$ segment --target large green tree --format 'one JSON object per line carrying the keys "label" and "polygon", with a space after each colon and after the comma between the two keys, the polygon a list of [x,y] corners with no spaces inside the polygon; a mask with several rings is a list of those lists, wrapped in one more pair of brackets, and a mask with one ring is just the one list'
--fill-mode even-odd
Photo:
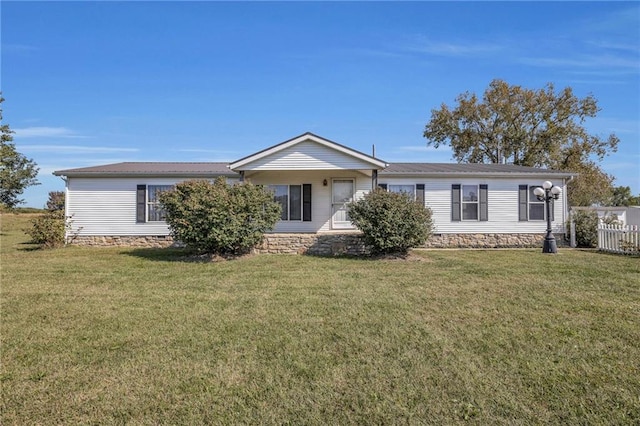
{"label": "large green tree", "polygon": [[569,184],[569,200],[572,205],[588,205],[605,203],[611,198],[613,177],[605,173],[598,164],[606,155],[617,150],[619,140],[613,133],[605,138],[588,133],[584,125],[587,118],[595,117],[599,110],[596,100],[591,94],[582,99],[577,97],[569,87],[556,91],[552,82],[538,90],[528,89],[499,80],[493,80],[485,91],[481,100],[476,94],[465,92],[456,98],[456,105],[453,109],[444,104],[438,109],[434,109],[424,131],[428,146],[449,145],[457,162],[480,163],[499,163],[506,162],[518,165],[539,167],[576,172],[580,175]]}
{"label": "large green tree", "polygon": [[33,160],[27,158],[16,150],[12,135],[14,132],[10,129],[9,125],[4,123],[2,119],[2,111],[1,104],[4,100],[0,92],[0,205],[10,209],[14,208],[24,201],[18,198],[23,192],[26,187],[38,184],[36,177],[39,169]]}
{"label": "large green tree", "polygon": [[609,205],[614,206],[636,206],[640,205],[640,194],[637,196],[633,196],[631,190],[630,186],[616,186],[613,190],[612,198]]}

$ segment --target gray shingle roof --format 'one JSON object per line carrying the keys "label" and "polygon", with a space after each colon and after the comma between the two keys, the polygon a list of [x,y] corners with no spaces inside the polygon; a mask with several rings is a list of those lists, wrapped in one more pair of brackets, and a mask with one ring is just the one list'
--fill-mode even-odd
{"label": "gray shingle roof", "polygon": [[[223,175],[228,176],[240,176],[228,168],[228,163],[218,162],[125,162],[98,166],[60,170],[52,173],[57,176],[114,176],[164,176],[207,177]],[[468,175],[555,175],[568,177],[574,174],[568,172],[521,166],[500,164],[468,164],[434,163],[394,163],[379,172],[380,176],[418,175],[427,176]]]}
{"label": "gray shingle roof", "polygon": [[232,171],[227,167],[229,163],[217,162],[123,162],[119,163],[89,167],[69,169],[56,171],[52,174],[59,176],[137,176],[141,175],[182,176],[209,176],[213,175],[238,176],[238,174]]}
{"label": "gray shingle roof", "polygon": [[469,164],[447,163],[392,163],[386,168],[380,171],[379,175],[393,176],[394,175],[498,175],[521,175],[532,174],[530,175],[555,174],[565,176],[572,176],[570,172],[561,171],[532,167],[521,166],[506,164]]}

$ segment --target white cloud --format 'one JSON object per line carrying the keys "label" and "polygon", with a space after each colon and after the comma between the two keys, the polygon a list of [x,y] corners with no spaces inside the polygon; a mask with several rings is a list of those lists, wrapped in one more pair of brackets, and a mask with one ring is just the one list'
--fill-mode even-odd
{"label": "white cloud", "polygon": [[406,50],[416,52],[447,56],[475,56],[503,50],[505,46],[495,43],[480,43],[468,41],[457,43],[446,41],[441,41],[431,40],[424,37],[418,37],[412,44],[405,47]]}
{"label": "white cloud", "polygon": [[19,150],[27,152],[54,153],[89,154],[106,153],[129,152],[140,152],[138,148],[107,147],[94,147],[88,146],[66,145],[19,145]]}
{"label": "white cloud", "polygon": [[545,67],[570,67],[603,69],[616,68],[627,69],[636,73],[639,66],[638,60],[634,58],[625,58],[609,54],[602,54],[600,55],[580,55],[573,57],[524,57],[519,60],[524,64]]}
{"label": "white cloud", "polygon": [[634,55],[638,55],[638,45],[629,43],[619,43],[607,41],[597,40],[591,41],[586,41],[586,43],[591,45],[596,48],[604,49],[609,50],[616,50],[625,52],[630,53]]}
{"label": "white cloud", "polygon": [[224,150],[206,149],[178,149],[174,151],[180,152],[191,153],[204,153],[223,154],[236,154],[239,152],[237,151]]}
{"label": "white cloud", "polygon": [[[610,133],[615,133],[618,135],[626,134],[635,135],[640,131],[640,120],[628,120],[611,117],[599,117],[589,123],[587,127],[590,132],[600,134],[605,137]],[[621,143],[625,143],[625,139],[629,139],[624,137]],[[633,135],[631,139],[633,141]],[[635,141],[631,143],[636,143]]]}
{"label": "white cloud", "polygon": [[640,177],[640,175],[637,175],[637,170],[638,166],[637,162],[621,161],[603,161],[602,164],[607,170],[615,171],[622,170],[626,170],[635,171],[637,176]]}
{"label": "white cloud", "polygon": [[64,127],[28,127],[26,128],[18,128],[12,129],[15,133],[14,137],[17,138],[86,138],[86,136],[79,135],[72,130]]}
{"label": "white cloud", "polygon": [[346,49],[346,53],[353,55],[365,56],[369,57],[388,58],[400,58],[406,56],[400,53],[389,50],[378,49],[360,48],[353,49],[347,50]]}

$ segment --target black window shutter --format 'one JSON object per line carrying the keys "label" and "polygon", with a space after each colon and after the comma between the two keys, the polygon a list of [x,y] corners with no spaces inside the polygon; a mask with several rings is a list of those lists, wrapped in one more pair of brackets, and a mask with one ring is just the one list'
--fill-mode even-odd
{"label": "black window shutter", "polygon": [[452,184],[452,215],[451,217],[452,221],[461,221],[461,184]]}
{"label": "black window shutter", "polygon": [[479,187],[479,206],[480,210],[479,215],[479,221],[488,221],[488,184],[480,184]]}
{"label": "black window shutter", "polygon": [[137,185],[136,198],[136,223],[142,223],[146,222],[146,185]]}
{"label": "black window shutter", "polygon": [[425,204],[425,184],[416,184],[416,201],[422,205],[424,206]]}
{"label": "black window shutter", "polygon": [[312,221],[312,207],[311,196],[312,192],[311,190],[312,184],[303,184],[302,187],[303,209],[303,221]]}
{"label": "black window shutter", "polygon": [[528,185],[519,185],[518,197],[518,207],[519,221],[528,221]]}
{"label": "black window shutter", "polygon": [[378,184],[378,186],[379,188],[385,190],[386,192],[387,188],[387,184]]}

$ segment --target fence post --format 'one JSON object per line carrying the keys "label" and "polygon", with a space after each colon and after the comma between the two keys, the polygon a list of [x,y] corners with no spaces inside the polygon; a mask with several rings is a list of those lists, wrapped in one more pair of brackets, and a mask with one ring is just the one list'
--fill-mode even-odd
{"label": "fence post", "polygon": [[574,249],[577,245],[576,240],[576,236],[574,218],[573,211],[571,210],[569,214],[570,220],[570,247]]}

